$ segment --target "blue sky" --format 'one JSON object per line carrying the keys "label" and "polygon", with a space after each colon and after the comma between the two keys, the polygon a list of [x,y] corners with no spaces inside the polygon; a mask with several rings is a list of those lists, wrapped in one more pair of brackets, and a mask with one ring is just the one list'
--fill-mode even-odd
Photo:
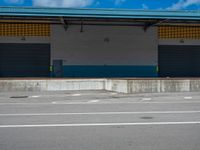
{"label": "blue sky", "polygon": [[65,7],[92,8],[112,8],[131,9],[163,9],[180,10],[184,10],[182,9],[189,10],[199,10],[200,8],[200,0],[0,0],[0,5],[3,6],[25,6],[44,7]]}

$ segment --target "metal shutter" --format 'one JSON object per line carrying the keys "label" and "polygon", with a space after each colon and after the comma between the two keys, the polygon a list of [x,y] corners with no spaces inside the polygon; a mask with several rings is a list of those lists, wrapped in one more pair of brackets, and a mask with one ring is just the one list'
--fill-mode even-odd
{"label": "metal shutter", "polygon": [[159,61],[159,75],[162,77],[200,77],[200,46],[196,46],[180,45],[182,46],[176,45],[161,45],[163,46],[159,46],[159,55],[158,53]]}
{"label": "metal shutter", "polygon": [[50,45],[48,44],[12,44],[8,43],[10,44],[0,44],[0,77],[47,77],[49,76],[50,56]]}

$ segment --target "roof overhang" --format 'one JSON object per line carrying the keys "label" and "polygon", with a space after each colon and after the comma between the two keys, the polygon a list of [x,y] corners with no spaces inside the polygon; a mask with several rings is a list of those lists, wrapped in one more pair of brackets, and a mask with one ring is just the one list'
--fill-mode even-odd
{"label": "roof overhang", "polygon": [[[108,24],[111,22],[118,22],[129,24],[131,25],[136,22],[145,23],[148,25],[157,25],[161,23],[193,23],[195,24],[200,23],[200,11],[177,11],[155,10],[133,10],[111,9],[86,9],[64,8],[44,8],[36,7],[38,8],[32,7],[0,7],[0,20],[11,20],[9,19],[18,20],[30,20],[31,22],[40,20],[41,21],[51,22],[55,21],[59,22],[60,18],[64,18],[64,20],[66,20],[70,22],[77,22],[77,21],[81,23],[82,21],[87,22],[96,22],[100,23],[105,22]],[[150,22],[150,24],[147,23]]]}
{"label": "roof overhang", "polygon": [[3,16],[29,16],[34,17],[32,16],[47,17],[73,17],[94,18],[112,18],[137,19],[168,19],[173,20],[171,19],[176,19],[181,20],[179,19],[190,20],[200,20],[200,11],[166,11],[158,10],[154,11],[150,10],[131,10],[111,9],[82,9],[62,8],[44,8],[24,7],[0,7],[0,15]]}

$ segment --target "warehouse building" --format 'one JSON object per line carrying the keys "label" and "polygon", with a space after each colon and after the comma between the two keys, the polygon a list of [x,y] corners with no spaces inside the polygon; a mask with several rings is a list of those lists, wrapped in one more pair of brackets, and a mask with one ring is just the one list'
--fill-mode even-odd
{"label": "warehouse building", "polygon": [[0,77],[81,77],[93,78],[106,77],[196,77],[200,77],[200,13],[193,11],[175,11],[125,10],[103,9],[90,9],[38,8],[0,7]]}

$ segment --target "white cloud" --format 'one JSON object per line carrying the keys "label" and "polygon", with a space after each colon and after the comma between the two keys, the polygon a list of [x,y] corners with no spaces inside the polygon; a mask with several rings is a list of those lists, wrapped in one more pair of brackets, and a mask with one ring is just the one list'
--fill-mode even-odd
{"label": "white cloud", "polygon": [[33,0],[33,5],[36,6],[51,7],[69,7],[67,8],[71,7],[69,8],[76,7],[85,7],[92,4],[93,2],[93,0]]}
{"label": "white cloud", "polygon": [[5,3],[14,4],[23,4],[24,2],[24,0],[4,0]]}
{"label": "white cloud", "polygon": [[149,8],[146,4],[142,4],[142,9],[147,10],[145,9],[149,9]]}
{"label": "white cloud", "polygon": [[125,2],[127,0],[115,0],[115,5],[119,5]]}
{"label": "white cloud", "polygon": [[170,7],[167,9],[173,10],[177,10],[184,9],[190,6],[195,5],[200,5],[200,0],[180,0],[176,3],[175,3]]}

